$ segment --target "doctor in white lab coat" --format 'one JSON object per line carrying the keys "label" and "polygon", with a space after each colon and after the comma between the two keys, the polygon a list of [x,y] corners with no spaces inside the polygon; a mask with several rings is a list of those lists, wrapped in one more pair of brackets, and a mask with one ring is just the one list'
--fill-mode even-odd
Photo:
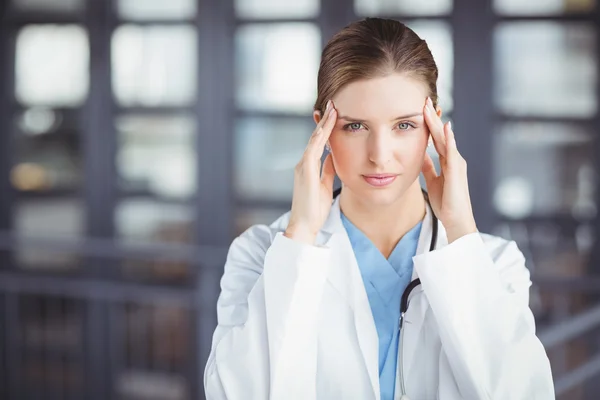
{"label": "doctor in white lab coat", "polygon": [[[419,220],[423,223],[413,261],[412,279],[422,282],[410,294],[396,361],[398,370],[393,387],[394,399],[429,400],[479,399],[512,400],[555,399],[549,359],[536,335],[534,319],[528,304],[531,281],[523,255],[514,242],[478,232],[471,210],[465,162],[458,150],[450,124],[443,124],[425,88],[406,75],[394,74],[381,78],[352,82],[335,94],[323,112],[314,112],[318,125],[295,172],[292,209],[269,226],[255,225],[234,240],[228,253],[217,306],[218,322],[204,376],[205,392],[208,400],[311,399],[346,399],[379,400],[381,396],[378,362],[378,332],[354,251],[341,219],[343,214],[360,226],[386,256],[394,243],[383,240],[386,228],[380,237],[370,229],[370,220],[379,221],[377,227],[405,225],[403,234]],[[384,127],[399,112],[412,116],[400,128],[403,136]],[[442,173],[438,174],[425,148],[430,137],[440,158]],[[341,130],[347,115],[362,117],[350,135]],[[336,172],[344,184],[341,194],[332,201],[333,179]],[[411,134],[418,138],[419,152],[403,153]],[[430,202],[426,202],[417,179],[419,171],[425,175]],[[365,165],[357,181],[349,172],[351,162]],[[320,178],[320,157],[326,144],[331,147]],[[430,251],[434,222],[439,230],[434,250]],[[375,174],[380,172],[399,172],[391,178]],[[352,150],[352,161],[343,157],[347,148]],[[417,93],[398,100],[397,93]],[[386,205],[387,196],[395,199]],[[358,105],[355,99],[366,99]]]}

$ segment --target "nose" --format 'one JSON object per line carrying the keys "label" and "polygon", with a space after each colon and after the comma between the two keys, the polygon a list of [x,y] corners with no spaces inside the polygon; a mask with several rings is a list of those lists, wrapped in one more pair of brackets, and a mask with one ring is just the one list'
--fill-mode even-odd
{"label": "nose", "polygon": [[381,130],[376,131],[372,131],[368,138],[368,146],[369,160],[374,164],[380,166],[384,166],[392,159],[393,153],[393,146],[392,141],[393,139],[391,133]]}

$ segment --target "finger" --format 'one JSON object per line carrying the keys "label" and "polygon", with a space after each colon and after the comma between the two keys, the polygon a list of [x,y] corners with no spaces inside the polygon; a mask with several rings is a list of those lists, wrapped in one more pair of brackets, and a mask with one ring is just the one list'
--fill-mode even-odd
{"label": "finger", "polygon": [[337,112],[332,104],[332,106],[328,113],[326,122],[311,139],[307,150],[307,156],[316,159],[320,159],[323,153],[325,145],[331,134],[337,120]]}
{"label": "finger", "polygon": [[428,97],[426,104],[424,108],[424,114],[426,123],[432,136],[435,148],[439,155],[445,157],[446,142],[444,135],[443,123],[439,117],[435,112],[431,99]]}
{"label": "finger", "polygon": [[329,114],[330,109],[332,105],[332,101],[330,100],[329,100],[326,105],[326,106],[325,110],[321,114],[321,118],[315,129],[316,130],[312,133],[316,133],[320,127],[321,128],[324,125],[327,120],[327,118]]}
{"label": "finger", "polygon": [[446,151],[448,155],[446,161],[447,167],[452,168],[458,162],[461,157],[458,151],[455,137],[450,121],[444,127],[444,131],[446,139]]}
{"label": "finger", "polygon": [[330,113],[330,109],[332,104],[331,100],[327,102],[326,110],[322,114],[320,119],[310,137],[304,152],[305,156],[309,150],[312,146],[315,140],[319,137],[324,125],[328,119]]}
{"label": "finger", "polygon": [[323,127],[327,121],[330,114],[330,110],[332,107],[332,102],[330,99],[327,103],[325,111],[321,114],[321,118],[317,124],[310,138],[311,140],[316,137],[320,135],[321,132]]}
{"label": "finger", "polygon": [[321,179],[322,183],[328,188],[332,188],[333,186],[335,175],[335,168],[333,162],[333,158],[330,152],[326,157],[323,165],[323,169]]}
{"label": "finger", "polygon": [[433,161],[430,155],[426,152],[425,153],[424,162],[422,168],[422,172],[426,181],[426,184],[429,185],[432,181],[438,177],[438,175],[435,169],[435,166]]}

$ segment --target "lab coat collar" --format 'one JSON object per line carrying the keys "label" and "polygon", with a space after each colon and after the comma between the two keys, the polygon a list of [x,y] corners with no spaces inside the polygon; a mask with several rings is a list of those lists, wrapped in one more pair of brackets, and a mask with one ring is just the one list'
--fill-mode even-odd
{"label": "lab coat collar", "polygon": [[[369,302],[362,278],[349,238],[342,222],[339,200],[339,195],[333,203],[328,217],[317,237],[317,245],[328,247],[332,249],[332,264],[329,270],[327,280],[340,294],[348,303],[355,315],[355,325],[357,336],[374,392],[375,398],[378,399],[380,395],[378,361],[378,337]],[[406,323],[411,325],[404,338],[404,368],[411,368],[415,354],[415,344],[422,327],[422,323],[429,306],[423,296],[419,306],[412,309],[406,316]],[[428,252],[430,247],[432,232],[432,210],[427,203],[426,211],[417,246],[416,255]],[[436,249],[447,243],[446,233],[438,220],[438,237]],[[420,285],[411,292],[409,300],[424,290]],[[413,268],[412,281],[418,278],[417,271]]]}
{"label": "lab coat collar", "polygon": [[[331,239],[334,235],[339,234],[348,235],[341,220],[340,199],[338,195],[334,200],[329,214],[317,238],[317,245],[328,246]],[[426,202],[426,211],[417,245],[416,256],[429,251],[433,231],[432,226],[433,213],[429,204]],[[448,243],[445,230],[442,224],[438,220],[438,236],[436,249]],[[416,269],[413,269],[412,281],[418,278]]]}

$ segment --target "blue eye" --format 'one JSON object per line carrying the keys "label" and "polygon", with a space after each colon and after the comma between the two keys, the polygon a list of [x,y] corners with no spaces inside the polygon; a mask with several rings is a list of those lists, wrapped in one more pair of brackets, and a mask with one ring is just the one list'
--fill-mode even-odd
{"label": "blue eye", "polygon": [[402,123],[401,123],[397,126],[401,129],[399,130],[407,130],[411,128],[413,126],[408,123],[404,122]]}
{"label": "blue eye", "polygon": [[344,126],[344,129],[352,131],[352,132],[357,131],[361,129],[362,125],[361,123],[351,123]]}

